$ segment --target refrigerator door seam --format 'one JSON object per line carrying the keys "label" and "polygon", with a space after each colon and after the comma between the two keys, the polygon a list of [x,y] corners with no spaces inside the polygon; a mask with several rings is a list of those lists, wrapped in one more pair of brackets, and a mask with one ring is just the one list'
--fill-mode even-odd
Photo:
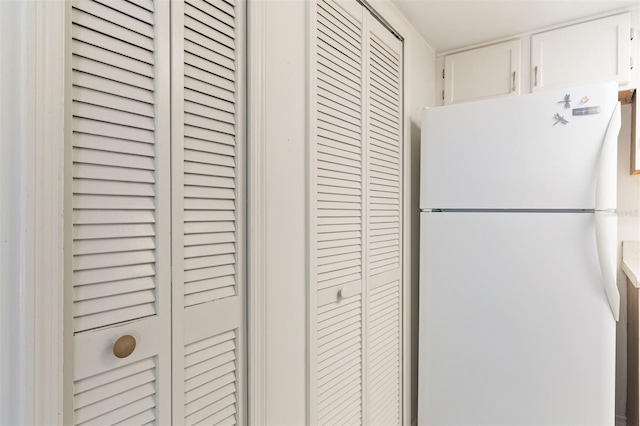
{"label": "refrigerator door seam", "polygon": [[[442,212],[449,213],[554,213],[552,214],[561,213],[593,213],[597,210],[591,209],[449,209],[443,208],[445,209],[421,209],[420,211],[424,213],[438,213]],[[609,209],[605,211],[615,213],[615,209]]]}

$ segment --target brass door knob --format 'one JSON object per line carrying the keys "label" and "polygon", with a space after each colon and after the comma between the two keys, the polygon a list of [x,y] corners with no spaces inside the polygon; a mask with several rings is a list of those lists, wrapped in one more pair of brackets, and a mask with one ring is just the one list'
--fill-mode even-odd
{"label": "brass door knob", "polygon": [[135,349],[136,345],[136,341],[134,337],[130,335],[124,335],[117,339],[113,346],[113,352],[116,357],[121,358],[125,358],[131,355]]}

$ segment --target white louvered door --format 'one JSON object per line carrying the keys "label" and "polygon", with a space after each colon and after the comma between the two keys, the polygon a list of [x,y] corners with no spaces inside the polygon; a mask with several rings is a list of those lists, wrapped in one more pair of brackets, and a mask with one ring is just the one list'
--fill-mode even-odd
{"label": "white louvered door", "polygon": [[[67,215],[67,248],[68,323],[73,332],[73,369],[72,398],[73,414],[68,413],[67,420],[76,424],[147,424],[170,423],[170,314],[170,225],[169,138],[169,11],[167,2],[110,0],[74,0],[70,6],[69,75],[70,115],[67,146],[70,150]],[[129,357],[120,360],[113,353],[113,345],[118,337],[129,334],[136,338],[137,346]]]}
{"label": "white louvered door", "polygon": [[363,355],[362,346],[363,222],[363,96],[362,7],[354,1],[319,0],[316,5],[317,29],[315,90],[316,94],[316,118],[314,139],[315,149],[311,152],[314,169],[311,178],[312,209],[311,262],[311,356],[311,424],[362,424],[362,399]]}
{"label": "white louvered door", "polygon": [[245,409],[245,339],[244,232],[244,164],[243,109],[244,23],[244,2],[240,0],[187,0],[171,2],[172,35],[172,144],[173,308],[173,424],[246,424]]}
{"label": "white louvered door", "polygon": [[[73,0],[69,7],[70,18],[68,67],[70,104],[67,146],[69,150],[67,237],[68,322],[73,332],[73,382],[68,385],[66,422],[76,424],[246,424],[244,229],[245,194],[244,183],[244,0]],[[129,357],[119,359],[113,354],[113,343],[124,334],[134,336],[137,345]]]}
{"label": "white louvered door", "polygon": [[355,0],[317,0],[313,5],[315,41],[311,44],[312,56],[310,168],[310,310],[309,314],[310,394],[309,423],[322,425],[347,424],[388,425],[401,424],[402,341],[401,337],[402,295],[402,156],[401,107],[402,43]]}
{"label": "white louvered door", "polygon": [[376,19],[370,19],[368,23],[367,41],[368,61],[367,95],[366,190],[366,224],[367,244],[366,267],[366,329],[365,346],[367,355],[366,370],[368,377],[367,389],[368,425],[398,425],[402,423],[401,407],[402,397],[402,228],[402,95],[402,43]]}

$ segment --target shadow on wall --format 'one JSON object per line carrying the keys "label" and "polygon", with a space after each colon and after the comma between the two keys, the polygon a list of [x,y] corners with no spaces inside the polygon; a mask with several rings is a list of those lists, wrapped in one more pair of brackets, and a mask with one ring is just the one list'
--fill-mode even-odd
{"label": "shadow on wall", "polygon": [[420,162],[421,120],[422,108],[416,114],[415,110],[412,115],[410,132],[411,136],[411,158],[410,162],[411,172],[411,202],[410,206],[411,210],[410,236],[411,258],[411,278],[410,282],[411,288],[411,316],[410,320],[412,325],[411,334],[411,408],[412,406],[411,414],[412,424],[417,423],[418,391],[418,349],[419,315],[419,252],[420,230],[420,206],[419,202],[420,194]]}
{"label": "shadow on wall", "polygon": [[626,425],[627,375],[627,291],[626,276],[621,268],[622,241],[640,241],[640,175],[630,175],[631,121],[631,105],[624,105],[622,109],[622,124],[618,141],[618,185],[617,200],[618,222],[618,261],[617,282],[621,298],[621,308],[620,319],[617,325],[616,338],[617,343],[616,354],[616,425]]}

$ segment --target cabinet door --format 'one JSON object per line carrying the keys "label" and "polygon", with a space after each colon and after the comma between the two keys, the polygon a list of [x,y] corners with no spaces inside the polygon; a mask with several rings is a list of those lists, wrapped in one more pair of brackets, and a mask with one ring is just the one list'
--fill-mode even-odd
{"label": "cabinet door", "polygon": [[640,111],[638,108],[638,95],[637,90],[633,97],[632,106],[632,113],[631,150],[631,164],[630,170],[632,175],[640,175],[640,118],[637,116]]}
{"label": "cabinet door", "polygon": [[173,283],[172,304],[173,425],[208,424],[247,424],[245,413],[245,341],[244,214],[245,210],[243,105],[244,91],[244,0],[187,0],[171,2],[172,43],[172,250],[172,278]]}
{"label": "cabinet door", "polygon": [[[65,424],[170,424],[171,388],[170,236],[169,123],[169,3],[162,1],[112,1],[74,0],[70,12],[69,55],[68,62],[70,106],[68,143],[71,156],[67,167],[70,193],[67,207],[67,246],[68,323],[73,329],[73,373],[72,394]],[[114,342],[124,335],[134,336],[136,345],[132,352],[115,355]]]}
{"label": "cabinet door", "polygon": [[532,91],[602,82],[615,81],[621,84],[628,82],[630,77],[630,14],[626,13],[533,35],[532,39]]}
{"label": "cabinet door", "polygon": [[520,40],[514,40],[449,55],[445,57],[444,84],[444,105],[462,102],[471,101],[501,96],[516,95],[520,93]]}

